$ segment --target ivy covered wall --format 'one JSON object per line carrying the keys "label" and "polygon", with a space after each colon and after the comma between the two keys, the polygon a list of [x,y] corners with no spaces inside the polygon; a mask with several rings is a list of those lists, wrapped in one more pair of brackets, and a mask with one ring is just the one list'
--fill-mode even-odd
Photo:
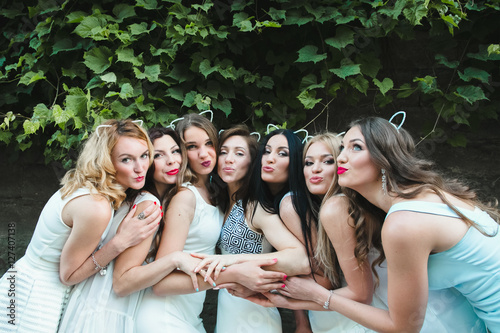
{"label": "ivy covered wall", "polygon": [[498,34],[500,30],[500,1],[402,0],[393,1],[343,0],[313,1],[299,0],[237,1],[223,0],[189,1],[147,0],[99,1],[81,0],[3,1],[0,10],[0,147],[11,152],[43,150],[47,161],[59,160],[70,167],[80,141],[105,118],[126,118],[143,119],[148,127],[166,125],[184,113],[212,109],[216,125],[222,129],[242,121],[262,133],[269,122],[288,128],[326,129],[336,116],[354,113],[367,105],[378,112],[391,112],[410,107],[433,108],[432,121],[440,120],[450,145],[466,145],[464,133],[452,131],[459,126],[472,130],[477,123],[498,120],[500,95],[500,50]]}

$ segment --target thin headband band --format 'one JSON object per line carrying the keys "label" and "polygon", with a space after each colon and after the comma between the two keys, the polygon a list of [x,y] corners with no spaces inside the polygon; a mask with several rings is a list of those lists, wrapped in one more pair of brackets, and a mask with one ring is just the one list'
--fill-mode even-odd
{"label": "thin headband band", "polygon": [[[96,127],[95,131],[97,136],[100,137],[99,130],[101,128],[108,127],[112,127],[112,125],[104,124],[102,125],[100,125]],[[140,123],[139,126],[142,127],[143,125],[143,120],[139,119],[140,120],[134,120],[131,122],[136,123]]]}

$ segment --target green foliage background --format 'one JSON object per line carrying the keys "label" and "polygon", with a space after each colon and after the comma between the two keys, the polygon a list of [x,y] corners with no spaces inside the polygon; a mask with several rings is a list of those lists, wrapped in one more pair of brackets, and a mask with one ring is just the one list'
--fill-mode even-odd
{"label": "green foliage background", "polygon": [[[79,143],[105,118],[126,118],[143,119],[148,127],[166,125],[186,112],[212,109],[219,129],[242,121],[262,133],[269,122],[295,129],[306,127],[319,118],[325,129],[334,112],[351,112],[361,103],[370,103],[375,110],[397,110],[407,105],[433,107],[437,118],[444,118],[449,126],[458,124],[465,126],[491,119],[497,120],[499,112],[499,61],[500,1],[404,0],[391,1],[343,0],[315,1],[298,0],[252,1],[208,0],[204,1],[146,0],[99,1],[79,0],[3,1],[0,12],[0,120],[0,146],[12,152],[43,150],[47,161],[62,161],[67,168],[71,164]],[[447,140],[454,145],[466,145],[464,135],[450,135]],[[415,66],[418,59],[426,65]],[[401,68],[415,68],[409,72]]]}

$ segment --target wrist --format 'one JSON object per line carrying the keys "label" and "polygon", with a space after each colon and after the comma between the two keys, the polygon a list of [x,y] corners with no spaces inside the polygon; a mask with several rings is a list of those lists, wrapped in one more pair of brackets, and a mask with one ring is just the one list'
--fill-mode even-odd
{"label": "wrist", "polygon": [[331,300],[333,292],[333,290],[329,290],[328,296],[324,299],[326,299],[322,305],[325,310],[329,310]]}
{"label": "wrist", "polygon": [[116,255],[116,256],[122,253],[127,247],[120,239],[118,235],[117,235],[111,239],[107,244],[112,247]]}

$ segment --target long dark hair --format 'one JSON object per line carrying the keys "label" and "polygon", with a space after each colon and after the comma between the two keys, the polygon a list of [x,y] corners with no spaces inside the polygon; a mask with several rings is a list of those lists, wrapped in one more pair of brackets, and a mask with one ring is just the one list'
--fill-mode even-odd
{"label": "long dark hair", "polygon": [[[165,213],[170,201],[178,189],[178,184],[175,184],[162,195],[159,194],[154,182],[155,164],[153,163],[148,170],[145,183],[143,190],[147,191],[157,197],[163,207],[163,212]],[[151,128],[148,132],[149,137],[154,146],[155,140],[167,135],[173,139],[180,148],[181,152],[185,149],[181,144],[180,138],[176,131],[170,128],[156,127],[158,128]],[[157,252],[164,227],[163,218],[154,239],[152,248],[148,254],[147,259],[154,259]]]}
{"label": "long dark hair", "polygon": [[[248,199],[252,202],[257,200],[268,213],[279,214],[281,201],[286,194],[290,192],[293,206],[301,221],[301,227],[305,242],[306,250],[310,259],[313,255],[311,246],[311,230],[312,224],[318,224],[309,212],[308,201],[306,191],[306,185],[303,170],[303,163],[302,159],[303,145],[300,138],[290,130],[286,129],[279,129],[270,133],[265,137],[260,145],[250,179],[249,190],[250,195]],[[287,140],[289,148],[289,155],[288,180],[284,187],[277,194],[273,195],[268,186],[261,178],[262,158],[269,139],[276,135],[284,135]],[[248,201],[243,203],[243,207],[247,207]]]}

